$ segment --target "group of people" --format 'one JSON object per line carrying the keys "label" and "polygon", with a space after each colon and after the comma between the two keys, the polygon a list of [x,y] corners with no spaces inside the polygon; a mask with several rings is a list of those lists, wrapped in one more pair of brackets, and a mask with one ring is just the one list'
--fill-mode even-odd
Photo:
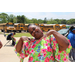
{"label": "group of people", "polygon": [[[13,37],[15,34],[16,33],[12,33],[7,36],[7,40],[12,40],[12,45],[15,45],[15,51],[17,55],[18,57],[19,55],[20,61],[21,62],[23,62],[25,57],[28,57],[29,55],[28,61],[31,62],[55,62],[53,61],[60,62],[67,62],[69,58],[71,58],[72,55],[74,61],[75,59],[75,28],[74,26],[70,27],[69,32],[68,30],[68,35],[66,37],[60,34],[56,31],[55,30],[51,30],[44,34],[42,30],[40,29],[41,28],[33,24],[30,24],[28,27],[28,32],[34,37],[30,37],[24,36],[20,37],[20,38],[16,44],[15,43],[16,39]],[[2,43],[0,40],[0,48],[2,47]]]}

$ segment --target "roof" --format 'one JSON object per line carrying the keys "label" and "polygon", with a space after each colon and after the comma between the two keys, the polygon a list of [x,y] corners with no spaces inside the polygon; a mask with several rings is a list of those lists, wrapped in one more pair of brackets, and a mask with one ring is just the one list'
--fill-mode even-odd
{"label": "roof", "polygon": [[7,23],[0,23],[0,25],[5,25]]}
{"label": "roof", "polygon": [[20,23],[14,23],[14,25],[18,25]]}
{"label": "roof", "polygon": [[54,26],[52,25],[43,25],[46,26]]}
{"label": "roof", "polygon": [[28,26],[30,24],[25,24],[25,26]]}

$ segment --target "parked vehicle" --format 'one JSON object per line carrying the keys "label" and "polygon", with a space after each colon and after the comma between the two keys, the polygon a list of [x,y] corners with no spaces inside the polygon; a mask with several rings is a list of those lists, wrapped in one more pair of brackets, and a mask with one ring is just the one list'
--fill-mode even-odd
{"label": "parked vehicle", "polygon": [[63,35],[65,35],[68,31],[68,29],[62,29],[57,32]]}

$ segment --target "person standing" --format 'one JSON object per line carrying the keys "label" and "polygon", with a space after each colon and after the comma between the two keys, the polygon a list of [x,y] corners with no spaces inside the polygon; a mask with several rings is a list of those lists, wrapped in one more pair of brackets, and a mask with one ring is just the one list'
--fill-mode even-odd
{"label": "person standing", "polygon": [[71,59],[72,61],[71,57],[71,55],[73,59],[75,62],[75,26],[71,26],[69,30],[69,33],[67,37],[69,39],[71,43],[72,48],[69,54],[70,61]]}

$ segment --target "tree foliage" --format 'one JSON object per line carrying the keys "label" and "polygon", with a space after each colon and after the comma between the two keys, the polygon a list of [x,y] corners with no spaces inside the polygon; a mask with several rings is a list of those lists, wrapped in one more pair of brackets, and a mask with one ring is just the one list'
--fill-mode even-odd
{"label": "tree foliage", "polygon": [[5,23],[9,22],[18,23],[25,23],[23,24],[28,23],[34,23],[43,24],[41,23],[48,24],[75,24],[75,19],[73,19],[73,18],[68,20],[64,19],[51,19],[53,18],[49,19],[48,20],[45,16],[44,20],[40,19],[36,19],[36,18],[29,19],[24,15],[18,15],[16,16],[12,14],[9,15],[5,13],[0,13],[0,23]]}

